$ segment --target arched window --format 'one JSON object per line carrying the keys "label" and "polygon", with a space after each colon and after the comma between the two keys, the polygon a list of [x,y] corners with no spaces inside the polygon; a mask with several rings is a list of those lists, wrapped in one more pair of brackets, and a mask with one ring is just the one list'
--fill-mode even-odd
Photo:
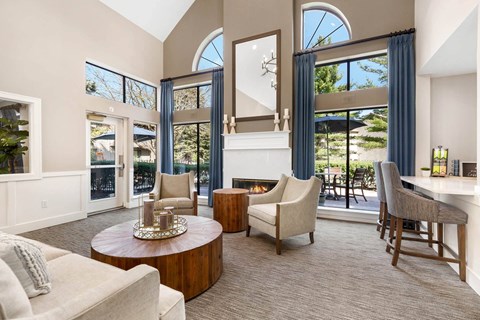
{"label": "arched window", "polygon": [[216,30],[206,37],[204,41],[200,45],[195,56],[192,67],[192,71],[197,71],[219,67],[223,67],[223,28],[221,28]]}
{"label": "arched window", "polygon": [[311,3],[303,6],[303,22],[302,31],[303,29],[302,45],[303,49],[308,49],[332,43],[344,41],[351,39],[351,30],[347,20],[341,12],[336,8],[330,5],[323,3]]}

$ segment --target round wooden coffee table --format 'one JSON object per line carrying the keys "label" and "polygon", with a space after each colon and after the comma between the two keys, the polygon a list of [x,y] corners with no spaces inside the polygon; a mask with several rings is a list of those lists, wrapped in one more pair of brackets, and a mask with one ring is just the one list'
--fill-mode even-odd
{"label": "round wooden coffee table", "polygon": [[186,301],[207,290],[218,280],[223,270],[223,253],[222,226],[217,222],[208,218],[195,216],[181,216],[187,219],[188,229],[184,234],[173,238],[158,240],[143,240],[133,237],[133,226],[136,221],[130,221],[105,229],[93,238],[91,244],[91,258],[127,270],[141,264],[146,264],[158,269],[160,273],[160,282],[183,293]]}
{"label": "round wooden coffee table", "polygon": [[218,221],[222,226],[224,232],[235,232],[244,231],[247,226],[247,219],[248,195],[249,191],[245,189],[235,188],[227,188],[223,189],[218,189],[213,191],[213,214],[214,220]]}

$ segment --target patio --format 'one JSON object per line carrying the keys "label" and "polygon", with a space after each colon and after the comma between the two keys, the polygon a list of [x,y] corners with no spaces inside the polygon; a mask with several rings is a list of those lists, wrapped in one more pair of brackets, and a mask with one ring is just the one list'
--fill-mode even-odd
{"label": "patio", "polygon": [[[355,201],[353,197],[350,198],[350,209],[364,210],[369,211],[378,211],[380,203],[377,198],[376,190],[364,190],[365,197],[368,198],[366,202],[361,195],[356,197],[358,201],[358,205]],[[326,200],[322,207],[342,208],[346,208],[346,199],[343,195],[337,200]],[[359,193],[359,191],[356,191],[356,194]]]}

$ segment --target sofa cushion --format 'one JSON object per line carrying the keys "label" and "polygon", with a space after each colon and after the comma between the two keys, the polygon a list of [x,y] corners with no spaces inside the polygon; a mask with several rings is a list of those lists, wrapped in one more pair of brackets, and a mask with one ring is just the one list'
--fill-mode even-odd
{"label": "sofa cushion", "polygon": [[283,194],[281,202],[286,202],[293,201],[299,198],[304,192],[308,187],[309,181],[307,180],[301,180],[290,177],[289,178]]}
{"label": "sofa cushion", "polygon": [[59,305],[61,305],[66,301],[73,299],[80,294],[101,283],[109,280],[119,275],[125,271],[107,264],[102,263],[76,254],[69,254],[47,262],[52,278],[52,285],[54,289],[50,294],[43,296],[38,296],[30,300],[34,314],[42,313],[52,309]]}
{"label": "sofa cushion", "polygon": [[33,316],[31,305],[26,293],[18,279],[14,273],[6,263],[6,262],[1,259],[0,260],[0,319],[9,319]]}
{"label": "sofa cushion", "polygon": [[181,197],[177,198],[164,198],[160,200],[155,203],[155,209],[160,208],[170,207],[170,206],[175,208],[176,209],[193,208],[193,200],[192,200],[188,198]]}
{"label": "sofa cushion", "polygon": [[276,225],[276,204],[274,203],[270,203],[266,204],[261,204],[253,205],[248,207],[248,214],[253,216],[272,225]]}
{"label": "sofa cushion", "polygon": [[47,268],[47,263],[41,249],[31,243],[26,241],[25,238],[1,232],[0,235],[0,258],[3,259],[16,275],[23,287],[28,297],[33,297],[50,292],[51,286],[50,278]]}
{"label": "sofa cushion", "polygon": [[162,176],[161,193],[160,198],[174,198],[179,197],[188,198],[190,197],[189,182],[189,173],[177,175],[173,175],[163,174]]}
{"label": "sofa cushion", "polygon": [[35,240],[26,238],[22,238],[26,241],[33,244],[39,248],[40,248],[47,262],[54,259],[64,255],[69,254],[72,252],[70,251],[54,247]]}

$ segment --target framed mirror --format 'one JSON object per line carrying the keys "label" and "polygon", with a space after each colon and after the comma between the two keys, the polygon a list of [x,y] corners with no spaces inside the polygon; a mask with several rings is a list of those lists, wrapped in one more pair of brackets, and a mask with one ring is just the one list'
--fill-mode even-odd
{"label": "framed mirror", "polygon": [[281,77],[280,70],[281,59],[280,50],[280,30],[265,33],[234,41],[232,50],[233,54],[233,116],[235,116],[237,121],[247,121],[254,120],[273,119],[275,112],[280,112],[280,90],[281,86],[280,81]]}

